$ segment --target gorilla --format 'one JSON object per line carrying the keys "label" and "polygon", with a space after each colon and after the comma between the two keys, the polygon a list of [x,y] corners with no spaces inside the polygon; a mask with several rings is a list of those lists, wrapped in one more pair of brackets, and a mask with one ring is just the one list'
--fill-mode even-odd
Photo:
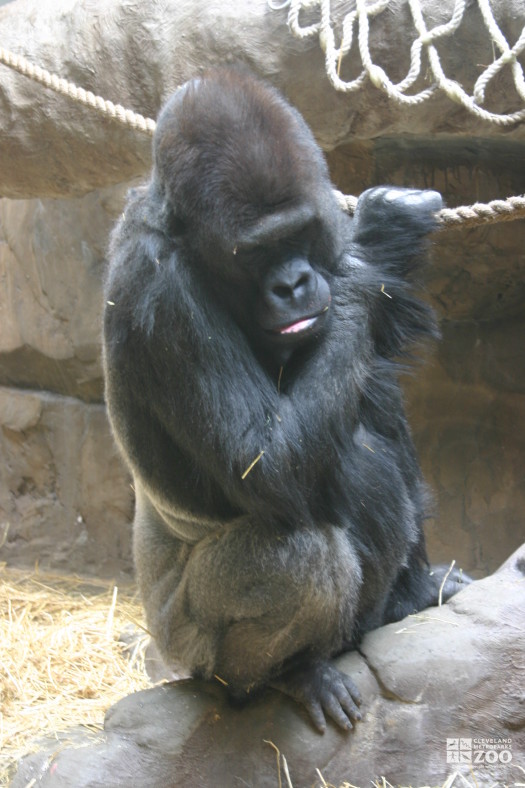
{"label": "gorilla", "polygon": [[361,195],[353,220],[338,206],[324,157],[302,117],[273,89],[245,70],[219,69],[184,84],[168,101],[159,116],[153,144],[153,168],[150,183],[131,192],[110,244],[110,264],[105,286],[104,357],[107,402],[113,433],[135,480],[134,559],[149,628],[165,661],[201,678],[220,680],[234,700],[243,701],[265,686],[276,687],[305,705],[315,726],[323,732],[327,717],[346,730],[359,718],[359,692],[352,679],[332,665],[332,656],[356,647],[365,632],[436,603],[461,589],[462,575],[428,565],[422,526],[427,496],[410,435],[397,378],[417,340],[437,334],[432,309],[417,298],[418,274],[441,201],[438,193],[377,186]]}

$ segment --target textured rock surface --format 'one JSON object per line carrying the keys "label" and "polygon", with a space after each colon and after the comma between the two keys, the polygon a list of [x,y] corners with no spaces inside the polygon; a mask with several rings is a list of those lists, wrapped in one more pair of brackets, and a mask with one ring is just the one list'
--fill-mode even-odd
{"label": "textured rock surface", "polygon": [[131,570],[129,522],[132,510],[132,491],[109,430],[104,406],[86,404],[72,398],[0,387],[0,488],[1,558],[12,563],[34,563],[74,572],[118,575]]}
{"label": "textured rock surface", "polygon": [[[333,148],[352,139],[367,139],[389,135],[461,134],[475,137],[500,136],[500,128],[472,115],[442,94],[419,106],[396,105],[368,81],[362,90],[348,95],[334,92],[325,75],[324,55],[317,40],[297,40],[288,32],[286,9],[271,11],[267,0],[167,0],[127,4],[110,0],[47,0],[19,0],[0,9],[3,47],[117,104],[155,118],[161,103],[177,86],[208,67],[238,59],[280,87],[305,116],[325,149]],[[0,95],[0,195],[22,196],[79,194],[142,175],[150,163],[150,139],[50,91],[1,65]],[[470,91],[482,70],[494,60],[494,52],[476,3],[468,3],[464,22],[454,35],[440,40],[438,48],[446,72]],[[401,0],[370,23],[373,57],[396,83],[408,72],[410,47],[416,36],[406,0]],[[525,10],[521,0],[502,0],[491,4],[502,31],[513,45],[525,21]],[[523,107],[506,70],[488,91],[487,109],[508,113]],[[455,0],[420,0],[428,29],[451,20]],[[343,77],[356,76],[362,68],[357,57],[345,62]],[[349,7],[345,0],[332,0],[332,16],[335,23]],[[505,129],[506,138],[525,139],[525,125],[516,124]]]}
{"label": "textured rock surface", "polygon": [[[325,147],[339,146],[328,154],[335,184],[344,192],[356,194],[371,185],[382,183],[438,188],[451,207],[525,192],[525,124],[502,130],[474,119],[448,99],[438,98],[415,110],[397,108],[372,86],[350,96],[336,94],[327,83],[318,42],[299,42],[287,32],[286,11],[270,12],[266,1],[221,3],[195,1],[130,4],[111,1],[19,0],[0,9],[2,44],[110,99],[152,116],[167,93],[198,69],[239,57],[282,88],[304,113]],[[103,402],[100,356],[101,282],[109,228],[121,209],[125,186],[119,185],[71,199],[43,199],[44,194],[66,196],[145,173],[150,164],[150,140],[51,93],[1,65],[0,102],[0,193],[38,195],[38,199],[0,201],[0,386],[14,389],[9,411],[17,412],[25,388],[47,408],[48,394],[77,398],[77,412],[92,413],[85,404]],[[443,339],[431,364],[406,381],[411,421],[426,477],[436,496],[436,517],[427,524],[431,559],[448,562],[452,558],[478,576],[492,570],[525,539],[524,505],[525,501],[525,315],[525,221],[467,230],[446,231],[435,235],[432,266],[428,270],[429,295],[443,321]],[[43,517],[70,511],[70,490],[82,488],[85,469],[62,450],[69,440],[68,421],[55,419],[51,439],[42,421],[15,437],[0,416],[0,427],[9,460],[0,490],[0,536],[10,525],[0,557],[32,564],[39,557],[43,566],[81,566],[85,553],[63,547],[52,553],[54,529],[59,527],[62,543],[77,544],[76,516],[60,515],[60,525]],[[122,526],[132,509],[128,476],[113,469],[112,485],[91,486],[98,516],[89,523],[89,534],[116,535],[109,562],[101,545],[98,563],[94,548],[85,567],[97,572],[129,567],[129,529]],[[438,46],[450,73],[469,85],[480,72],[476,64],[491,62],[475,3],[458,33]],[[376,54],[391,76],[397,78],[405,68],[411,31],[405,0],[399,0],[394,14],[378,16],[371,28]],[[523,2],[491,3],[506,35],[512,42],[525,19]],[[421,2],[429,25],[450,16],[453,0],[438,3]],[[106,420],[88,418],[91,440],[105,452],[109,440]],[[490,105],[501,110],[516,108],[502,78]],[[335,17],[347,6],[340,0],[334,0]],[[127,501],[115,515],[113,499]],[[39,469],[39,456],[46,456],[46,472]],[[30,452],[35,442],[47,449]]]}
{"label": "textured rock surface", "polygon": [[[427,480],[435,495],[437,512],[426,528],[431,560],[448,562],[454,557],[460,566],[478,576],[494,570],[525,538],[525,474],[525,359],[523,303],[525,298],[525,221],[477,229],[446,231],[434,235],[432,259],[427,276],[431,299],[443,321],[443,340],[433,351],[431,361],[405,380],[411,422]],[[17,411],[21,397],[16,387],[31,389],[31,397],[48,401],[42,390],[91,402],[102,402],[103,392],[99,347],[104,257],[110,225],[121,210],[125,187],[120,185],[76,199],[0,201],[0,277],[5,285],[0,291],[0,385],[14,388],[11,408]],[[62,450],[71,437],[67,421],[55,420],[53,439],[39,421],[29,435],[22,429],[15,440],[0,416],[4,444],[9,447],[9,464],[18,472],[3,471],[4,482],[0,488],[0,532],[10,523],[1,558],[31,564],[38,558],[42,565],[111,573],[117,568],[129,570],[129,527],[123,524],[133,511],[128,478],[111,448],[113,482],[90,487],[98,516],[87,523],[90,535],[102,539],[98,557],[91,541],[73,551],[78,535],[77,514],[70,515],[69,490],[83,487],[86,469]],[[509,143],[450,140],[432,145],[424,139],[408,147],[402,139],[389,139],[346,146],[329,154],[334,181],[345,192],[357,194],[369,185],[386,182],[440,188],[449,204],[484,200],[523,190],[525,166],[520,147]],[[102,464],[109,443],[107,422],[102,418],[89,421],[93,445],[99,446]],[[41,454],[30,449],[35,441],[46,448],[46,475],[39,468]],[[109,561],[105,548],[109,534],[115,535]],[[54,554],[53,545],[57,526],[62,546]],[[127,501],[115,512],[114,499]],[[79,401],[78,412],[92,412]],[[89,561],[83,564],[89,544]],[[56,502],[50,509],[49,496]]]}
{"label": "textured rock surface", "polygon": [[36,387],[92,401],[103,401],[103,386],[100,356],[102,302],[101,285],[109,230],[120,212],[126,188],[117,187],[72,200],[56,200],[0,201],[0,280],[4,285],[0,292],[0,312],[2,324],[0,335],[0,384],[27,387]]}
{"label": "textured rock surface", "polygon": [[[340,786],[344,781],[363,788],[382,775],[393,785],[440,785],[456,771],[465,776],[463,784],[484,788],[519,784],[525,765],[525,643],[522,632],[525,615],[525,545],[495,574],[468,587],[447,604],[375,631],[365,638],[361,651],[341,658],[338,665],[354,677],[363,694],[364,719],[347,735],[330,725],[324,736],[313,731],[300,708],[277,693],[269,693],[241,710],[229,708],[222,687],[191,681],[161,686],[126,697],[107,712],[104,733],[97,744],[76,749],[57,749],[57,743],[23,761],[11,788],[35,784],[53,788],[100,788],[168,786],[277,786],[276,754],[268,742],[273,742],[285,756],[294,788],[322,785],[317,768],[327,783]],[[454,762],[446,739],[455,739],[457,757],[461,737],[464,754],[471,742],[472,762]],[[495,749],[487,757],[488,747],[481,739],[505,740],[510,747],[511,760]],[[87,741],[77,734],[77,742],[86,745]]]}
{"label": "textured rock surface", "polygon": [[0,546],[0,557],[10,563],[35,564],[70,571],[117,575],[131,572],[130,522],[133,508],[133,495],[128,477],[114,446],[105,414],[100,349],[102,298],[101,288],[109,229],[121,210],[125,187],[114,187],[79,199],[59,200],[0,201],[0,317]]}

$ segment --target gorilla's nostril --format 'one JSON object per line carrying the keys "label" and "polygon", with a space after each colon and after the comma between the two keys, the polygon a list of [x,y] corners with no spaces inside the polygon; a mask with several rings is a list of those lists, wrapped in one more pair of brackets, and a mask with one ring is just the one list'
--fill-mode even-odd
{"label": "gorilla's nostril", "polygon": [[272,289],[272,293],[277,297],[284,300],[292,297],[294,288],[290,286],[286,285],[275,285]]}
{"label": "gorilla's nostril", "polygon": [[278,298],[284,300],[288,300],[300,295],[303,290],[309,286],[310,278],[305,272],[296,279],[292,279],[291,281],[280,281],[274,285],[271,289],[272,294]]}

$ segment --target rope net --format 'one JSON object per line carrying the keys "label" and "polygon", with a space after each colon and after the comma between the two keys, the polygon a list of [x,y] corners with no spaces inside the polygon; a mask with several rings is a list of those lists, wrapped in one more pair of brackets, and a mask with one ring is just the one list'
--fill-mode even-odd
{"label": "rope net", "polygon": [[[476,81],[470,95],[457,81],[446,76],[436,46],[439,42],[455,33],[464,19],[467,5],[472,6],[468,0],[456,0],[450,20],[429,30],[424,18],[420,0],[407,0],[416,34],[410,50],[410,66],[406,76],[395,84],[381,66],[374,62],[370,44],[370,20],[384,13],[393,13],[398,5],[397,0],[355,0],[354,9],[345,14],[340,28],[339,45],[336,45],[336,35],[330,0],[286,0],[280,4],[272,0],[267,0],[272,11],[289,7],[288,24],[293,35],[300,39],[317,37],[325,54],[325,65],[327,75],[334,89],[347,93],[358,91],[368,79],[398,105],[420,105],[439,92],[445,93],[449,98],[483,120],[504,126],[525,120],[525,108],[508,114],[498,114],[483,107],[488,86],[505,67],[510,68],[517,95],[525,105],[525,81],[523,69],[517,58],[525,51],[525,26],[511,47],[497,23],[488,0],[475,0],[491,43],[494,54],[493,62],[484,69]],[[348,55],[357,51],[363,69],[355,79],[345,81],[340,77],[342,61]],[[320,21],[302,26],[300,17],[314,12]],[[407,92],[423,79],[431,85],[411,94]],[[422,55],[426,51],[426,62]]]}
{"label": "rope net", "polygon": [[[22,56],[0,47],[0,63],[68,98],[135,130],[153,137],[156,126],[156,121],[94,94],[32,63]],[[473,227],[488,223],[516,220],[525,217],[525,195],[500,200],[441,210],[437,215],[439,226],[444,229],[460,225]],[[349,52],[352,44],[352,36],[344,33],[340,48],[336,50],[333,31],[329,24],[329,0],[287,0],[280,6],[272,5],[273,0],[268,0],[272,9],[283,8],[290,5],[289,22],[293,30],[299,19],[301,9],[321,6],[324,21],[306,28],[297,28],[302,37],[318,34],[325,43],[327,70],[334,57],[339,61],[345,52]],[[379,13],[387,8],[392,0],[379,0],[367,8],[365,0],[357,0],[357,9],[346,16],[345,23],[352,31],[354,22],[358,19],[361,39],[361,24],[366,30],[366,42],[368,38],[368,16]],[[507,61],[512,63],[516,84],[521,96],[525,99],[525,82],[522,68],[515,58],[525,47],[525,28],[514,47],[506,49]],[[350,214],[354,214],[357,198],[334,190],[341,208]],[[337,79],[349,91],[358,89],[370,73],[370,69],[365,68],[360,76],[351,83],[344,83]],[[500,123],[505,124],[525,117],[525,109],[512,115],[498,116]],[[392,87],[401,95],[400,84],[405,89],[417,78],[417,74]],[[412,59],[415,51],[420,53],[414,61],[421,63],[421,48],[424,42],[418,39],[413,46]],[[418,94],[423,101],[439,88],[434,86]],[[466,9],[464,0],[456,0],[456,8]],[[402,100],[413,103],[417,96],[405,96]],[[419,0],[409,0],[410,4],[419,8]],[[488,0],[477,0],[479,4],[488,6]],[[435,29],[431,33],[436,40],[437,34]],[[327,38],[326,30],[330,31]]]}

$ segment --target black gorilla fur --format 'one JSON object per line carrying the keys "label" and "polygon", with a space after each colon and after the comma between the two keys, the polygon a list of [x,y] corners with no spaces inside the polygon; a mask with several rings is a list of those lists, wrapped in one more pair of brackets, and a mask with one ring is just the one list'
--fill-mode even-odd
{"label": "black gorilla fur", "polygon": [[[442,206],[439,194],[383,187],[362,194],[353,221],[338,207],[323,156],[301,116],[274,90],[243,71],[223,69],[194,80],[175,93],[161,113],[154,141],[154,169],[148,186],[131,192],[125,213],[113,234],[105,296],[105,367],[109,412],[116,439],[133,473],[137,500],[134,533],[135,562],[149,627],[166,661],[206,678],[219,677],[237,699],[271,683],[304,703],[321,731],[327,714],[345,729],[358,717],[359,694],[352,681],[333,666],[328,658],[354,646],[365,631],[436,603],[444,571],[429,572],[424,541],[425,489],[409,433],[397,378],[397,362],[416,340],[436,334],[432,311],[412,294],[427,234],[435,227],[434,213]],[[461,577],[452,573],[442,590],[444,600],[460,588]]]}

